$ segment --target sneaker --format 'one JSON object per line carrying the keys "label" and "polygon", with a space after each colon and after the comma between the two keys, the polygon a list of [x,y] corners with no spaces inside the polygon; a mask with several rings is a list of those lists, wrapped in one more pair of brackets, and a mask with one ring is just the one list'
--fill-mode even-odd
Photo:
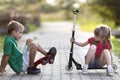
{"label": "sneaker", "polygon": [[49,60],[49,64],[53,64],[54,63],[54,59],[57,52],[56,48],[54,47],[52,47],[47,54],[49,57],[50,55]]}
{"label": "sneaker", "polygon": [[33,69],[37,71],[39,73],[41,73],[41,69],[39,68],[34,67]]}
{"label": "sneaker", "polygon": [[36,74],[41,73],[40,69],[39,69],[35,67],[31,67],[27,69],[27,74]]}
{"label": "sneaker", "polygon": [[112,76],[114,75],[114,71],[112,66],[108,66],[107,71],[107,75]]}
{"label": "sneaker", "polygon": [[82,74],[88,74],[88,70],[86,69],[88,69],[88,65],[84,65],[82,70]]}

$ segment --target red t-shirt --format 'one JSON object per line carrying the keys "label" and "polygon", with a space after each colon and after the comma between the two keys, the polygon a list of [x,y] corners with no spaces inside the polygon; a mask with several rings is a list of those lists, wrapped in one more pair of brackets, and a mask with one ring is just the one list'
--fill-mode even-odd
{"label": "red t-shirt", "polygon": [[[98,58],[100,56],[104,49],[106,49],[110,50],[112,48],[111,45],[110,41],[108,41],[105,45],[104,43],[100,43],[100,41],[97,41],[95,45],[96,45],[97,49],[96,48],[95,56]],[[95,41],[93,37],[92,37],[88,39],[88,43],[91,45],[92,45],[94,41]]]}

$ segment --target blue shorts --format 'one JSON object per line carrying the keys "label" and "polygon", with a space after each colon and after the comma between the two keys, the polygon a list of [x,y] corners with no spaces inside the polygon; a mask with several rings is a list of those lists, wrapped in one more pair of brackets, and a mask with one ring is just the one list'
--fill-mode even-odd
{"label": "blue shorts", "polygon": [[103,67],[98,64],[98,59],[96,58],[94,58],[94,61],[90,63],[89,64],[89,68],[100,68]]}

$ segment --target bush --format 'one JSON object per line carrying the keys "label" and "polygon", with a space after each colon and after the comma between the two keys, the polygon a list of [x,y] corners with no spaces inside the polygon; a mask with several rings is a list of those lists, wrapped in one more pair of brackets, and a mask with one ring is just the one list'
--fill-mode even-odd
{"label": "bush", "polygon": [[36,25],[31,23],[27,23],[26,26],[29,28],[29,32],[35,31],[37,29]]}
{"label": "bush", "polygon": [[8,23],[12,20],[14,20],[19,22],[25,26],[25,32],[24,30],[25,33],[29,32],[29,28],[31,28],[26,24],[29,23],[35,25],[34,27],[39,26],[40,26],[40,22],[39,15],[32,15],[28,17],[27,14],[17,13],[18,12],[14,13],[14,16],[13,13],[6,12],[2,12],[1,14],[0,12],[0,35],[6,35],[7,31],[7,28],[6,30]]}

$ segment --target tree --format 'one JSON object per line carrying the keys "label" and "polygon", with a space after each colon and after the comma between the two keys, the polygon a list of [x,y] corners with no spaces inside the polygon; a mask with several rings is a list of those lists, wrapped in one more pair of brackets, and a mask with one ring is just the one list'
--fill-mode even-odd
{"label": "tree", "polygon": [[70,19],[71,17],[71,15],[70,14],[73,9],[73,4],[79,2],[78,0],[57,0],[57,2],[60,8],[64,9],[66,11],[65,16],[66,14],[66,19]]}
{"label": "tree", "polygon": [[114,21],[115,25],[116,26],[120,25],[120,0],[88,0],[88,4],[91,6],[93,11],[98,13],[100,15],[105,19],[112,20]]}

